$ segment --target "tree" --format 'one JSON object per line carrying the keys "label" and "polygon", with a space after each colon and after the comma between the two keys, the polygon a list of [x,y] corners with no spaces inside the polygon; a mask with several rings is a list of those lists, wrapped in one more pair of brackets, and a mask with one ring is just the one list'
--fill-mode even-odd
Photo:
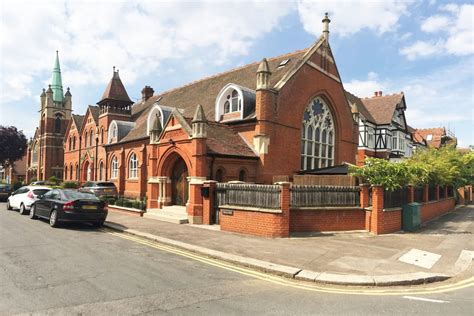
{"label": "tree", "polygon": [[409,183],[410,178],[407,165],[403,163],[394,163],[383,159],[373,158],[366,158],[362,167],[350,166],[350,174],[359,177],[363,183],[367,183],[373,185],[379,185],[384,187],[388,191],[393,191]]}
{"label": "tree", "polygon": [[22,158],[25,153],[27,146],[27,140],[23,132],[18,130],[15,126],[0,126],[0,165],[6,165]]}

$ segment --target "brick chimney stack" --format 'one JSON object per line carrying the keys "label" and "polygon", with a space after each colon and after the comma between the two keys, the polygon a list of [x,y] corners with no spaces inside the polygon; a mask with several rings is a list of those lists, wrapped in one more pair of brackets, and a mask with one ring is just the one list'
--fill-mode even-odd
{"label": "brick chimney stack", "polygon": [[154,92],[153,88],[149,86],[145,86],[142,90],[141,92],[142,94],[142,101],[146,101],[147,100],[151,97],[153,96]]}

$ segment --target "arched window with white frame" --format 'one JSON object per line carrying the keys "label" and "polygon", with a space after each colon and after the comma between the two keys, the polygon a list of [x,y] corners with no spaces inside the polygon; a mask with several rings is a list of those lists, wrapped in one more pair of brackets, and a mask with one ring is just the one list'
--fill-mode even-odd
{"label": "arched window with white frame", "polygon": [[114,156],[112,159],[111,164],[111,179],[117,179],[118,175],[118,162],[117,157]]}
{"label": "arched window with white frame", "polygon": [[328,167],[334,165],[334,143],[335,137],[333,117],[327,104],[320,97],[316,97],[307,107],[304,113],[301,132],[301,170],[308,170]]}
{"label": "arched window with white frame", "polygon": [[138,178],[138,161],[137,157],[135,153],[134,153],[130,156],[129,163],[129,178],[134,179]]}
{"label": "arched window with white frame", "polygon": [[103,181],[104,179],[104,165],[103,161],[100,161],[99,166],[99,180]]}

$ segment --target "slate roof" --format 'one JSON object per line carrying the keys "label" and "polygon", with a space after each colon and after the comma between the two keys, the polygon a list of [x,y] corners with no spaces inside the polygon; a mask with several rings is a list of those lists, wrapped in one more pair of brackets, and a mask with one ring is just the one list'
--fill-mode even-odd
{"label": "slate roof", "polygon": [[360,99],[365,108],[370,114],[374,120],[375,124],[390,124],[392,120],[394,112],[395,112],[397,105],[401,103],[404,97],[403,92],[389,95],[381,96],[376,96],[369,98],[364,98]]}
{"label": "slate roof", "polygon": [[80,129],[82,125],[85,115],[80,115],[72,114],[72,118],[76,126],[76,128]]}
{"label": "slate roof", "polygon": [[231,128],[226,125],[211,121],[209,121],[208,126],[207,133],[208,137],[206,141],[209,153],[214,154],[218,154],[225,155],[246,157],[251,158],[258,158],[257,154],[253,151],[240,135]]}
{"label": "slate roof", "polygon": [[[151,109],[153,104],[158,101],[158,104],[177,108],[183,110],[182,114],[186,117],[192,117],[198,104],[202,105],[207,118],[215,118],[215,101],[218,94],[225,85],[232,83],[251,90],[256,90],[256,73],[259,66],[260,62],[255,62],[250,64],[192,82],[181,87],[169,90],[153,96],[145,101],[139,101],[132,106],[132,120],[136,121],[136,125],[122,141],[130,141],[146,137],[146,122],[148,113]],[[272,74],[270,78],[270,84],[272,87],[279,82],[282,77],[297,66],[308,49],[305,49],[276,57],[267,59],[270,70]],[[289,58],[288,63],[282,67],[278,67],[280,63]],[[252,117],[251,113],[248,117]]]}
{"label": "slate roof", "polygon": [[89,105],[88,108],[90,109],[91,113],[92,116],[95,122],[98,122],[99,114],[100,114],[100,110],[99,106],[95,106]]}
{"label": "slate roof", "polygon": [[[206,142],[209,154],[217,154],[231,156],[237,156],[249,158],[258,158],[258,156],[249,146],[239,134],[230,127],[221,123],[212,121],[208,121],[207,136]],[[185,116],[185,120],[190,127],[192,123],[192,119]]]}
{"label": "slate roof", "polygon": [[112,79],[109,82],[105,90],[101,99],[102,100],[97,103],[101,103],[102,101],[109,100],[121,101],[127,103],[131,104],[134,102],[130,100],[130,99],[124,86],[119,76],[119,72],[115,70],[115,66]]}
{"label": "slate roof", "polygon": [[360,98],[347,91],[345,91],[346,97],[350,103],[355,104],[356,104],[358,110],[360,114],[366,118],[369,122],[376,123],[375,120],[370,113],[366,107],[365,107]]}
{"label": "slate roof", "polygon": [[[446,136],[446,131],[444,127],[440,127],[438,128],[434,128],[418,129],[417,131],[425,140],[426,138],[427,145],[431,147],[440,148],[442,143],[442,138]],[[432,136],[431,140],[428,140],[428,135],[432,135]]]}
{"label": "slate roof", "polygon": [[423,144],[425,143],[425,139],[424,138],[418,131],[418,130],[408,125],[407,124],[407,128],[408,132],[412,135],[413,140],[417,143]]}

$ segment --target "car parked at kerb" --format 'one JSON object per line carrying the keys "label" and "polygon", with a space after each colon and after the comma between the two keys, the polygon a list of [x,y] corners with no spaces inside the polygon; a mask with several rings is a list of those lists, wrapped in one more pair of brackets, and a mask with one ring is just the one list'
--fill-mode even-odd
{"label": "car parked at kerb", "polygon": [[68,222],[88,222],[97,227],[102,226],[108,214],[108,206],[106,202],[100,200],[93,193],[86,193],[71,189],[53,189],[45,194],[32,205],[30,212],[30,218],[34,219],[38,217],[48,219],[51,227],[58,227],[61,223]]}

